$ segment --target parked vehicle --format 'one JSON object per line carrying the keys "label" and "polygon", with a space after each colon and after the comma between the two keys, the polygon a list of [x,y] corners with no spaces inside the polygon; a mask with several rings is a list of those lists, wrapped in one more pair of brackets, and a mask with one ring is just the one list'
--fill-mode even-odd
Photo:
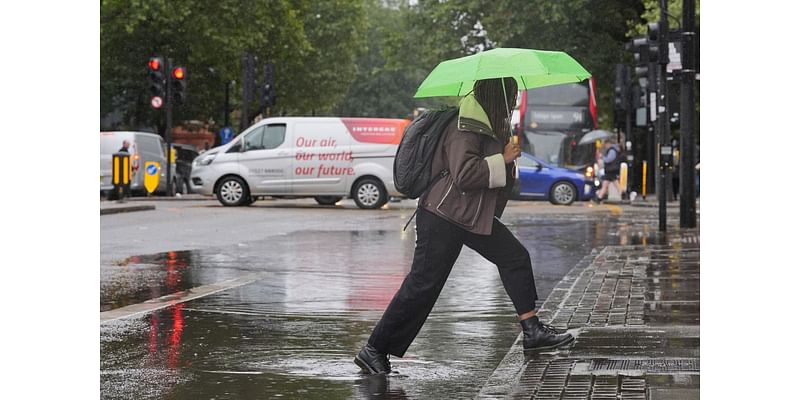
{"label": "parked vehicle", "polygon": [[398,119],[318,117],[281,117],[265,119],[252,126],[227,144],[212,149],[200,155],[193,164],[190,186],[193,192],[216,196],[224,206],[237,206],[248,205],[264,196],[314,197],[319,204],[331,206],[346,196],[353,199],[359,208],[373,209],[381,207],[393,196],[402,196],[393,188],[393,160],[404,129],[410,121]]}
{"label": "parked vehicle", "polygon": [[575,170],[556,166],[545,162],[527,153],[523,152],[517,162],[519,169],[519,178],[513,190],[512,197],[519,199],[545,199],[556,205],[568,205],[576,201],[583,201],[590,200],[594,194],[595,187],[593,181],[593,176],[589,176],[581,170]]}
{"label": "parked vehicle", "polygon": [[[155,193],[165,194],[167,178],[165,143],[159,135],[151,133],[126,131],[115,131],[113,132],[100,132],[100,188],[101,194],[109,195],[113,188],[112,173],[112,156],[121,149],[124,139],[130,143],[129,152],[131,159],[131,195],[142,194],[146,192],[144,184],[144,168],[147,162],[158,162],[161,167],[159,183]],[[173,165],[173,188],[177,186],[177,179]]]}

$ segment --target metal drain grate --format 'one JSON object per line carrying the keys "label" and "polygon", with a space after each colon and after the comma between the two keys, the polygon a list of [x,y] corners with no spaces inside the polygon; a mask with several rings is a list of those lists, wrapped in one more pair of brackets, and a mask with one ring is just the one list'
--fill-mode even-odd
{"label": "metal drain grate", "polygon": [[589,370],[595,371],[600,370],[636,370],[655,373],[662,372],[700,372],[700,359],[673,359],[663,360],[641,359],[626,359],[622,360],[616,359],[604,359],[602,360],[593,360]]}

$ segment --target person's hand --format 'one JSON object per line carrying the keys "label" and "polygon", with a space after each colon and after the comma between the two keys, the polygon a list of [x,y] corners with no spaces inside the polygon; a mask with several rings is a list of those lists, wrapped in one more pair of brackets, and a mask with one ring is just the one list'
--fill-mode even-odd
{"label": "person's hand", "polygon": [[510,163],[520,156],[521,152],[519,145],[513,144],[510,140],[510,142],[506,144],[503,155],[504,160],[506,164]]}

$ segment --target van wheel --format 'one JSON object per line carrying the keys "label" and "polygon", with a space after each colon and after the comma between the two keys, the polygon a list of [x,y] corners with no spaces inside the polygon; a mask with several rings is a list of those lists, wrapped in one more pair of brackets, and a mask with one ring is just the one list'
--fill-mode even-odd
{"label": "van wheel", "polygon": [[573,185],[567,182],[561,181],[554,184],[550,191],[550,203],[557,205],[569,205],[574,202],[577,196],[577,191]]}
{"label": "van wheel", "polygon": [[336,204],[336,203],[342,199],[342,197],[336,196],[316,196],[314,198],[318,204],[327,206],[331,206]]}
{"label": "van wheel", "polygon": [[250,200],[251,198],[246,184],[241,178],[234,176],[224,177],[219,184],[217,190],[217,197],[221,204],[225,206],[239,206],[251,204]]}
{"label": "van wheel", "polygon": [[388,196],[386,191],[381,182],[373,178],[366,178],[359,181],[353,189],[353,199],[358,207],[364,209],[376,209],[382,207],[388,200]]}

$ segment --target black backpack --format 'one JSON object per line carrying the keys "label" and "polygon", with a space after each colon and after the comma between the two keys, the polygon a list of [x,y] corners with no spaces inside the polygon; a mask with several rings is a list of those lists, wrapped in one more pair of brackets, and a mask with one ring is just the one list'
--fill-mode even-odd
{"label": "black backpack", "polygon": [[446,109],[426,111],[412,122],[405,129],[394,160],[394,170],[393,175],[395,188],[401,193],[412,199],[416,199],[426,192],[434,182],[435,177],[447,175],[446,169],[434,177],[431,171],[433,158],[442,134],[452,120],[458,113],[458,108],[451,107]]}
{"label": "black backpack", "polygon": [[616,158],[610,162],[604,167],[606,172],[616,174],[620,172],[621,164],[625,159],[625,156],[623,150],[621,150],[621,146],[615,145],[611,145],[613,146],[606,151],[606,157],[609,151],[613,148],[616,153]]}

